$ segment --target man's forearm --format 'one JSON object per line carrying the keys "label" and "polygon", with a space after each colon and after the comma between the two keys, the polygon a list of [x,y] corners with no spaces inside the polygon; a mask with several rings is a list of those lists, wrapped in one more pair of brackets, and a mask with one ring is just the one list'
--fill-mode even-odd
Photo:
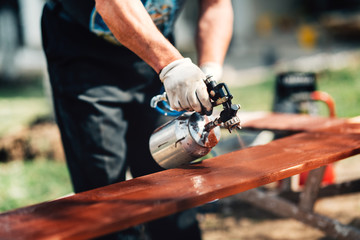
{"label": "man's forearm", "polygon": [[200,0],[200,14],[198,26],[197,39],[197,47],[199,59],[198,60],[199,65],[209,62],[214,62],[222,65],[232,36],[233,22],[233,12],[231,2],[231,0]]}
{"label": "man's forearm", "polygon": [[157,28],[141,2],[142,1],[126,0],[96,0],[96,8],[111,31],[120,43],[131,50],[151,66],[158,73],[167,65],[175,60],[183,58],[179,52],[161,33]]}

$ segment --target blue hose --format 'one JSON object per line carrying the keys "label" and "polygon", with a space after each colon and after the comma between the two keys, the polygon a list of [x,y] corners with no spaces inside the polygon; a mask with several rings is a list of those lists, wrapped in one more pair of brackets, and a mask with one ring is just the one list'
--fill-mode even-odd
{"label": "blue hose", "polygon": [[[172,109],[166,100],[161,100],[160,102],[161,97],[164,96],[164,88],[161,89],[161,94],[157,96],[154,97],[151,102],[151,106],[156,109],[159,113],[165,116],[171,116],[176,117],[181,115],[186,111],[176,111]],[[162,103],[162,107],[159,106],[159,103]]]}
{"label": "blue hose", "polygon": [[155,109],[160,113],[165,116],[172,116],[176,117],[181,115],[186,111],[176,111],[172,109],[171,108],[167,101],[161,101],[161,102],[163,106],[163,108],[159,107],[159,105],[157,105]]}

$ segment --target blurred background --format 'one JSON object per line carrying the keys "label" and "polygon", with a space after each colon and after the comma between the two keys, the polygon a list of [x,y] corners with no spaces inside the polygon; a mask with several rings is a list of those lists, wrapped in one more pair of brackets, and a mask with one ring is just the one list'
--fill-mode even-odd
{"label": "blurred background", "polygon": [[[229,85],[236,102],[242,105],[242,112],[273,111],[276,77],[279,73],[290,72],[310,72],[315,74],[317,89],[330,93],[336,104],[336,116],[341,117],[352,117],[360,115],[360,0],[233,0],[235,18],[233,39],[225,62],[223,81]],[[58,132],[52,112],[45,58],[41,46],[40,17],[45,0],[0,0],[0,212],[39,202],[53,199],[72,193]],[[278,224],[299,233],[293,239],[325,239],[322,233],[290,220],[252,212],[251,216],[234,217],[232,212],[227,211],[219,213],[198,215],[205,233],[204,239],[283,239],[281,233],[265,234],[263,230],[280,229],[273,224]],[[176,41],[178,47],[183,54],[196,60],[194,37],[196,29],[194,24],[197,18],[197,1],[187,1],[187,5],[176,26]],[[336,165],[337,177],[336,181],[343,181],[359,177],[356,169],[359,159],[353,158]],[[355,194],[346,199],[340,199],[342,207],[346,202],[353,212],[341,221],[347,223],[360,214],[360,196]],[[324,116],[330,115],[325,105],[318,103],[316,114]],[[334,207],[326,208],[319,204],[319,208],[328,211]],[[254,230],[253,235],[247,235],[243,232],[250,232]],[[224,238],[224,234],[228,234],[229,238]]]}

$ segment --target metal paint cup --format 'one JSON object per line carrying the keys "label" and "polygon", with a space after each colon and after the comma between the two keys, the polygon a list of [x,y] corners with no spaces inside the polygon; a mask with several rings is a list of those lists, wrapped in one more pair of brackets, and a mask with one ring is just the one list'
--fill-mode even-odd
{"label": "metal paint cup", "polygon": [[193,161],[208,154],[215,145],[219,142],[221,133],[219,127],[215,127],[209,131],[205,131],[205,125],[215,119],[211,116],[201,115],[195,112],[196,113],[185,113],[169,122],[156,129],[150,138],[149,145],[151,154],[157,163],[162,167],[168,169],[191,163]]}

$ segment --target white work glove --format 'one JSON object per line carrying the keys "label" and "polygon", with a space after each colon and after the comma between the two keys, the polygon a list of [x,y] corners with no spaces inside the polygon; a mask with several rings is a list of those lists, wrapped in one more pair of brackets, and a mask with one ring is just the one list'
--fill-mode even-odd
{"label": "white work glove", "polygon": [[223,72],[223,68],[222,65],[219,64],[214,62],[207,62],[205,63],[200,65],[200,69],[204,72],[206,76],[212,76],[212,79],[218,82],[221,80]]}
{"label": "white work glove", "polygon": [[159,76],[164,85],[171,108],[178,111],[184,110],[189,111],[193,111],[205,113],[203,111],[212,112],[212,105],[209,98],[206,85],[203,81],[206,79],[206,75],[201,71],[199,67],[192,63],[192,61],[188,58],[184,58],[175,61],[169,64],[161,70],[161,72]]}

